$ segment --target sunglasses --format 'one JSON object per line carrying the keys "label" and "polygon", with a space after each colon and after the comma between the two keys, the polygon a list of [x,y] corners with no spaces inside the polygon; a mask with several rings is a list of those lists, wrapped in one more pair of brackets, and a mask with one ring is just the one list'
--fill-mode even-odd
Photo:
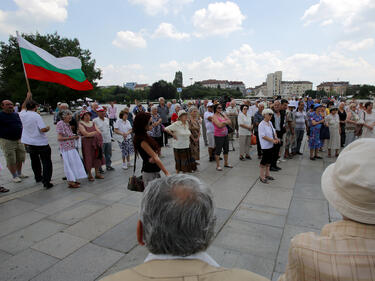
{"label": "sunglasses", "polygon": [[245,110],[248,110],[248,108],[246,107],[242,108]]}
{"label": "sunglasses", "polygon": [[220,107],[217,107],[217,109],[222,109],[221,105]]}

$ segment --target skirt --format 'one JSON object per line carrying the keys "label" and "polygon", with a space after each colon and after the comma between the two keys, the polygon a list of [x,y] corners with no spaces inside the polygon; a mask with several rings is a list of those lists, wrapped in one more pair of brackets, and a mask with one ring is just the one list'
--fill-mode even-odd
{"label": "skirt", "polygon": [[192,154],[190,148],[185,148],[187,149],[174,149],[175,165],[176,171],[181,172],[179,171],[185,172],[189,172],[189,173],[196,170],[197,169],[196,165],[195,160],[192,156]]}
{"label": "skirt", "polygon": [[122,152],[122,157],[124,157],[124,158],[133,154],[134,154],[134,148],[132,139],[131,138],[129,139],[125,139],[123,142],[119,143],[119,146]]}
{"label": "skirt", "polygon": [[67,179],[69,181],[75,182],[78,179],[87,178],[87,175],[82,161],[76,149],[72,149],[72,150],[65,151],[61,151],[62,156],[64,164],[64,172]]}

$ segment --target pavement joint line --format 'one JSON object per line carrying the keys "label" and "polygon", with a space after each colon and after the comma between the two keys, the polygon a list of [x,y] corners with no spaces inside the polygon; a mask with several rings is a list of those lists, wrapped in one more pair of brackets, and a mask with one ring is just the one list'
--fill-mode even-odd
{"label": "pavement joint line", "polygon": [[0,204],[3,203],[25,196],[43,189],[43,187],[36,186],[34,187],[28,188],[17,192],[11,193],[11,194],[0,197]]}

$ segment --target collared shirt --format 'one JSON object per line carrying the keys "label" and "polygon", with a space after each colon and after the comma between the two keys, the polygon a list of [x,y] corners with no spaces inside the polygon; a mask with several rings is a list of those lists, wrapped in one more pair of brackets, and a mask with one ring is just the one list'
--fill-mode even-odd
{"label": "collared shirt", "polygon": [[91,115],[91,120],[93,120],[98,117],[98,115],[96,111],[92,110],[90,111]]}
{"label": "collared shirt", "polygon": [[[117,119],[117,120],[114,125],[114,128],[119,130],[121,133],[125,133],[129,132],[132,128],[132,127],[129,121],[127,120],[125,121],[121,119]],[[126,138],[127,139],[131,139],[131,134],[128,134]]]}
{"label": "collared shirt", "polygon": [[21,119],[23,127],[22,133],[21,142],[28,145],[41,146],[48,145],[48,139],[46,134],[39,130],[46,128],[46,126],[42,118],[37,112],[31,111],[22,110],[19,115]]}
{"label": "collared shirt", "polygon": [[276,131],[281,131],[281,125],[280,127],[281,119],[281,113],[279,114],[274,113],[275,123],[275,127]]}
{"label": "collared shirt", "polygon": [[240,126],[240,125],[251,126],[252,123],[251,116],[248,114],[245,115],[243,112],[240,112],[238,116],[238,121],[239,131],[238,129],[239,135],[245,135],[243,136],[250,135],[251,135],[251,133],[249,129],[246,129]]}
{"label": "collared shirt", "polygon": [[214,126],[212,122],[208,120],[209,117],[213,117],[214,113],[212,112],[206,111],[204,114],[204,120],[206,128],[206,132],[209,133],[214,133]]}
{"label": "collared shirt", "polygon": [[160,116],[161,119],[163,124],[168,123],[168,119],[169,109],[166,105],[162,106],[159,104],[157,108],[157,111]]}
{"label": "collared shirt", "polygon": [[111,119],[116,119],[117,115],[116,117],[117,112],[117,108],[115,106],[111,107],[113,106],[109,106],[108,109],[108,117]]}
{"label": "collared shirt", "polygon": [[184,125],[181,121],[177,121],[168,126],[164,129],[171,131],[176,135],[177,139],[173,139],[173,148],[178,149],[185,149],[190,147],[190,137],[191,133],[190,131],[188,122]]}
{"label": "collared shirt", "polygon": [[[258,132],[258,127],[261,121],[263,121],[264,118],[262,114],[258,111],[255,114],[253,119],[254,123],[254,128],[255,132]],[[258,125],[255,124],[258,123]]]}
{"label": "collared shirt", "polygon": [[374,265],[375,259],[375,225],[368,225],[348,220],[342,220],[324,226],[320,235],[311,232],[299,234],[292,239],[289,251],[289,256],[288,263],[285,274],[280,277],[279,281],[319,281],[350,280],[375,281],[375,269]]}
{"label": "collared shirt", "polygon": [[98,129],[101,131],[103,139],[103,143],[110,143],[111,141],[111,135],[110,130],[109,119],[105,117],[103,121],[102,119],[98,117],[93,120],[93,121]]}
{"label": "collared shirt", "polygon": [[305,111],[300,112],[302,111],[297,110],[294,114],[295,114],[296,129],[302,129],[304,130],[306,126],[307,116]]}
{"label": "collared shirt", "polygon": [[259,125],[258,128],[259,139],[260,143],[261,149],[269,149],[273,147],[274,143],[263,139],[264,136],[274,139],[274,137],[276,134],[276,133],[271,122],[267,122],[263,120]]}
{"label": "collared shirt", "polygon": [[157,255],[150,253],[149,253],[144,262],[146,263],[147,262],[153,260],[168,260],[183,259],[190,260],[195,259],[200,260],[207,263],[212,266],[216,267],[220,267],[220,265],[206,252],[200,252],[195,254],[187,256],[182,256],[162,255]]}

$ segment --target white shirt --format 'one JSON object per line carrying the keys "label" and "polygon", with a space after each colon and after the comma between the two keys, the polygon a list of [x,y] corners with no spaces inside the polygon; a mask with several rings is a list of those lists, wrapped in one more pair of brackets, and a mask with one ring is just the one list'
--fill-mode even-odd
{"label": "white shirt", "polygon": [[214,126],[212,122],[208,120],[208,118],[213,116],[215,114],[212,112],[206,111],[204,114],[204,120],[206,127],[206,132],[209,133],[214,133]]}
{"label": "white shirt", "polygon": [[236,106],[232,107],[233,106],[230,106],[226,108],[226,112],[228,116],[232,115],[233,116],[238,115],[238,110]]}
{"label": "white shirt", "polygon": [[168,260],[183,259],[190,260],[195,259],[200,260],[207,263],[208,264],[215,267],[220,267],[220,265],[206,252],[201,252],[192,255],[186,256],[175,256],[163,254],[161,255],[157,255],[150,253],[149,253],[144,262],[146,263],[147,262],[153,260]]}
{"label": "white shirt", "polygon": [[[128,120],[124,121],[121,119],[119,119],[115,122],[114,127],[114,128],[119,130],[119,131],[123,133],[127,133],[128,131],[132,129],[132,127],[129,121]],[[131,134],[129,134],[128,136],[127,134],[127,139],[131,139]]]}
{"label": "white shirt", "polygon": [[251,117],[253,117],[258,110],[257,106],[255,105],[253,105],[249,107],[248,112],[247,114]]}
{"label": "white shirt", "polygon": [[176,135],[177,139],[173,139],[173,148],[180,149],[185,149],[190,147],[190,137],[191,133],[187,121],[185,125],[183,125],[181,121],[177,121],[168,126],[164,129],[171,131]]}
{"label": "white shirt", "polygon": [[259,125],[258,127],[258,131],[260,143],[262,149],[269,149],[273,147],[273,142],[270,142],[262,138],[265,136],[269,137],[269,138],[273,139],[276,134],[276,132],[273,127],[271,121],[267,122],[263,120]]}
{"label": "white shirt", "polygon": [[93,120],[93,121],[98,129],[101,131],[103,140],[103,143],[110,143],[111,141],[111,136],[110,132],[109,119],[105,117],[103,121],[102,119],[98,117]]}
{"label": "white shirt", "polygon": [[240,112],[238,116],[239,136],[240,135],[246,136],[251,134],[249,129],[246,129],[240,126],[242,123],[242,125],[251,126],[252,122],[251,123],[251,118],[250,114],[245,115],[243,112]]}
{"label": "white shirt", "polygon": [[23,143],[29,145],[39,146],[43,146],[48,145],[48,139],[45,133],[41,132],[40,129],[47,128],[42,118],[37,112],[31,111],[22,110],[19,115],[23,126],[21,141]]}

